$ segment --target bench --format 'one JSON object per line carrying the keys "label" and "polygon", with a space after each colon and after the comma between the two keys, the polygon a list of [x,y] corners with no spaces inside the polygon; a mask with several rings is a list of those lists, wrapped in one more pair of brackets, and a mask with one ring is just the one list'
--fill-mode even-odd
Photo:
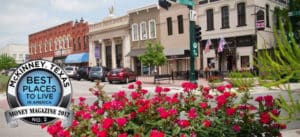
{"label": "bench", "polygon": [[157,81],[166,80],[170,80],[168,81],[172,80],[173,82],[174,79],[172,75],[170,74],[161,74],[159,75],[155,75],[154,78],[154,85]]}

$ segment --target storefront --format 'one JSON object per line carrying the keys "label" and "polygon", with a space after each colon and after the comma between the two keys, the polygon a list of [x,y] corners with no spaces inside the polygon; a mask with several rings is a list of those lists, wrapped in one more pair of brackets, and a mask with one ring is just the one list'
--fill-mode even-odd
{"label": "storefront", "polygon": [[66,57],[65,62],[66,65],[83,66],[88,66],[89,56],[89,54],[85,52],[83,53],[71,54]]}

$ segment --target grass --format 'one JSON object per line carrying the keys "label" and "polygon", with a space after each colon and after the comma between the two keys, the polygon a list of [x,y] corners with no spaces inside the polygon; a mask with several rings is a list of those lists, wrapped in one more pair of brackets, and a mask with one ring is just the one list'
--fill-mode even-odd
{"label": "grass", "polygon": [[6,88],[7,84],[7,83],[9,79],[9,77],[4,75],[0,75],[0,93],[1,93],[5,92],[7,87]]}

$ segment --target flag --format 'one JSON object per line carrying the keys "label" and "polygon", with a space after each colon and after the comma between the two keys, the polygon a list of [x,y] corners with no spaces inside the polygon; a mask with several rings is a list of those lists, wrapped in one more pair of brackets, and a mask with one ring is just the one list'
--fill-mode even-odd
{"label": "flag", "polygon": [[218,48],[218,52],[222,52],[224,48],[224,46],[226,43],[225,39],[222,37],[221,36]]}
{"label": "flag", "polygon": [[209,52],[210,47],[212,44],[210,38],[209,38],[206,43],[205,48],[205,53]]}

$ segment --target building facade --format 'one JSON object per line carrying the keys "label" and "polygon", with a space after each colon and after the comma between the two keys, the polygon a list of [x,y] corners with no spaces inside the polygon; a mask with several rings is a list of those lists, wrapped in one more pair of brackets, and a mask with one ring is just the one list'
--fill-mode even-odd
{"label": "building facade", "polygon": [[27,61],[28,59],[29,54],[28,45],[24,44],[7,44],[7,45],[1,48],[0,49],[0,55],[6,55],[14,58],[17,64],[21,64]]}
{"label": "building facade", "polygon": [[128,15],[117,17],[111,15],[99,23],[97,23],[89,25],[89,34],[90,42],[89,44],[90,48],[89,53],[90,53],[89,60],[90,61],[89,66],[102,66],[106,67],[110,69],[124,67],[130,67],[130,58],[125,55],[130,51],[130,40],[129,31],[128,33],[129,26],[128,24],[129,20]]}
{"label": "building facade", "polygon": [[276,19],[274,13],[274,7],[284,7],[287,3],[283,0],[226,0],[228,1],[220,0],[205,0],[200,2],[200,5],[196,8],[198,15],[198,22],[202,29],[202,41],[200,44],[200,56],[201,60],[200,67],[202,70],[208,66],[212,70],[224,72],[239,70],[250,70],[254,68],[254,58],[259,51],[273,47],[275,44],[273,33],[273,28],[276,23]]}
{"label": "building facade", "polygon": [[66,65],[71,65],[84,66],[88,65],[88,54],[89,48],[88,43],[89,40],[87,35],[89,30],[88,29],[88,23],[81,19],[78,23],[77,19],[75,22],[71,21],[49,28],[29,35],[29,59],[43,59],[47,60],[52,61],[63,66]]}
{"label": "building facade", "polygon": [[159,12],[160,14],[159,8],[156,4],[152,4],[147,6],[131,10],[128,11],[129,21],[129,33],[131,37],[130,42],[130,52],[126,55],[131,58],[130,59],[130,66],[134,71],[140,75],[144,75],[155,72],[154,71],[154,66],[150,67],[150,72],[149,71],[149,66],[145,65],[144,65],[139,61],[138,56],[139,56],[143,55],[146,49],[147,45],[148,42],[152,43],[156,43],[160,42],[161,33],[160,32],[160,18]]}

